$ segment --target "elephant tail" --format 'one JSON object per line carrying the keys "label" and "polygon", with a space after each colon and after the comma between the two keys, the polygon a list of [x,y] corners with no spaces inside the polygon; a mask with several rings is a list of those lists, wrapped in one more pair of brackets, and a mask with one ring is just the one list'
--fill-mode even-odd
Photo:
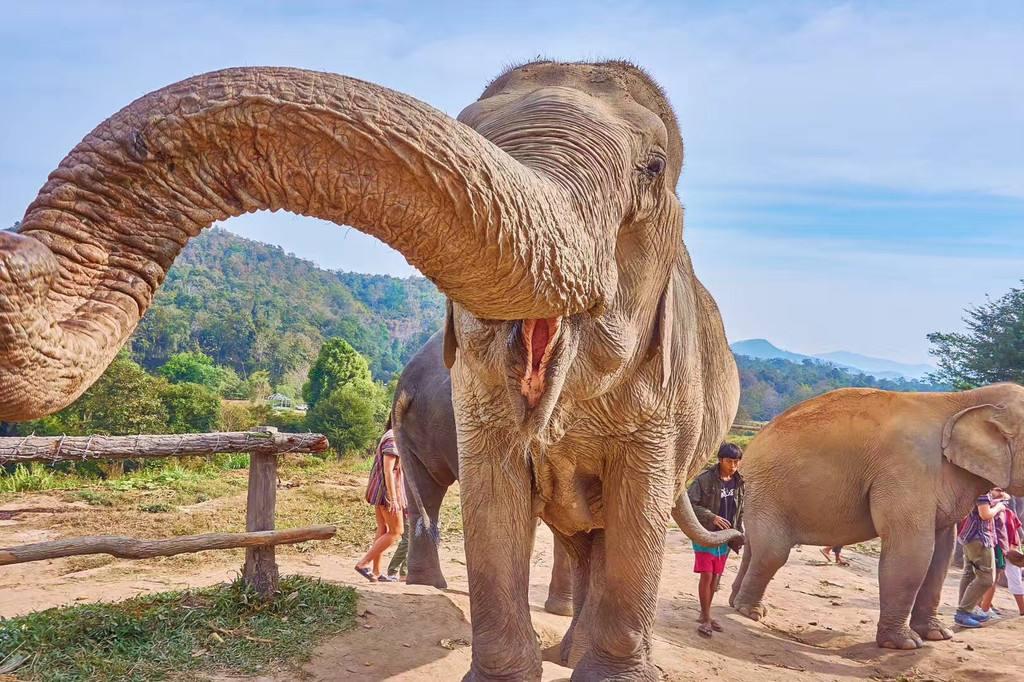
{"label": "elephant tail", "polygon": [[[403,476],[408,498],[412,501],[418,511],[418,518],[413,532],[419,536],[425,533],[430,535],[436,546],[440,541],[440,532],[437,521],[431,519],[425,508],[419,491],[415,484],[412,476]],[[392,419],[399,451],[400,460],[403,454],[403,446],[400,436],[402,432],[401,423],[414,397],[404,388],[397,392],[392,408]]]}
{"label": "elephant tail", "polygon": [[731,529],[716,531],[709,531],[699,522],[693,509],[690,499],[684,490],[679,496],[672,511],[672,516],[682,531],[690,540],[707,547],[711,547],[736,541],[743,538],[743,534],[739,530]]}

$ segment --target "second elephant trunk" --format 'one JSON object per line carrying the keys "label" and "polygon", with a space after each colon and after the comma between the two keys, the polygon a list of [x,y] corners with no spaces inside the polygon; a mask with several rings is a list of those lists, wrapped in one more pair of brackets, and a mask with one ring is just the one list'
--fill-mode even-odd
{"label": "second elephant trunk", "polygon": [[743,537],[742,533],[734,529],[730,529],[719,531],[709,531],[701,524],[693,510],[689,497],[684,491],[679,497],[671,513],[673,519],[684,533],[690,540],[706,547],[713,547],[731,542]]}
{"label": "second elephant trunk", "polygon": [[97,127],[64,159],[28,209],[17,234],[0,233],[0,420],[22,420],[51,413],[70,403],[100,375],[146,311],[172,263],[187,241],[213,222],[256,210],[285,210],[354,226],[393,246],[446,293],[478,317],[504,319],[542,318],[577,313],[602,305],[613,268],[611,248],[592,237],[602,220],[598,214],[584,215],[589,202],[571,200],[563,186],[517,161],[468,127],[410,97],[373,84],[333,74],[278,68],[243,68],[197,76],[142,97]]}

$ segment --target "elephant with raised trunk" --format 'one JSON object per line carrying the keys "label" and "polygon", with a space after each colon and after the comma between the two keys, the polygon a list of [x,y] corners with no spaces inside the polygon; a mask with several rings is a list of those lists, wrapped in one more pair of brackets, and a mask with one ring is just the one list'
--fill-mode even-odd
{"label": "elephant with raised trunk", "polygon": [[[396,248],[454,302],[444,336],[444,357],[451,370],[473,635],[470,679],[539,680],[542,664],[526,595],[536,516],[552,527],[575,560],[574,619],[562,647],[576,680],[658,678],[650,646],[667,522],[683,483],[718,446],[735,414],[739,392],[737,372],[714,301],[695,276],[683,240],[683,212],[675,191],[683,160],[682,136],[666,96],[648,75],[633,65],[615,61],[598,63],[535,62],[507,70],[454,120],[409,96],[344,76],[282,68],[231,69],[197,76],[144,96],[98,126],[60,163],[25,214],[18,233],[0,233],[0,419],[19,420],[54,412],[74,400],[97,378],[135,327],[185,242],[214,221],[261,209],[283,209],[355,226]],[[697,525],[684,495],[676,518]],[[733,530],[704,537],[702,545],[734,539]]]}
{"label": "elephant with raised trunk", "polygon": [[[409,538],[407,583],[429,585],[442,589],[448,586],[441,568],[437,547],[439,514],[444,497],[449,487],[458,480],[458,448],[454,414],[452,405],[450,375],[442,356],[442,332],[433,335],[405,366],[397,384],[392,412],[395,437],[402,462],[403,474],[409,502]],[[560,615],[572,615],[572,579],[569,559],[560,542],[554,544],[552,572],[544,610]]]}
{"label": "elephant with raised trunk", "polygon": [[801,403],[776,418],[751,441],[744,454],[746,548],[729,602],[745,615],[759,621],[767,612],[762,599],[768,584],[795,544],[827,546],[847,545],[881,537],[879,580],[881,612],[876,635],[880,647],[914,650],[926,640],[948,639],[953,635],[938,617],[938,607],[953,548],[955,524],[971,511],[979,494],[998,486],[1015,495],[1024,494],[1024,388],[1014,384],[999,384],[960,393],[898,393],[868,389],[840,389]]}

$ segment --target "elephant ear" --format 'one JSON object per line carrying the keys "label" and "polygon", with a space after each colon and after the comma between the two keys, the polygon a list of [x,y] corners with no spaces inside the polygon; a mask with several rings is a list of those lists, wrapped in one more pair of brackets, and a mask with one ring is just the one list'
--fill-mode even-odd
{"label": "elephant ear", "polygon": [[1000,427],[999,417],[1006,407],[989,404],[983,404],[970,407],[957,413],[945,423],[942,438],[942,453],[951,463],[976,475],[999,487],[1008,487],[1011,479],[1012,455],[1009,435]]}
{"label": "elephant ear", "polygon": [[674,321],[674,278],[670,275],[668,280],[659,300],[655,320],[655,324],[652,336],[652,346],[648,358],[657,353],[661,355],[662,380],[661,385],[663,389],[667,387],[671,376],[672,364],[671,352],[672,348],[672,333]]}
{"label": "elephant ear", "polygon": [[456,358],[457,344],[455,332],[453,309],[453,305],[451,299],[446,299],[446,308],[443,338],[443,355],[445,366],[450,370],[454,364]]}

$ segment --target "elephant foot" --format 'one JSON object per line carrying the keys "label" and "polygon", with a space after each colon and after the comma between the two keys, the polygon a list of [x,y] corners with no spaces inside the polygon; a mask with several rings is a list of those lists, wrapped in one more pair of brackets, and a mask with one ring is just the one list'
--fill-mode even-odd
{"label": "elephant foot", "polygon": [[503,671],[499,673],[491,673],[483,670],[474,662],[470,669],[462,679],[462,682],[541,682],[542,676],[542,670],[539,657],[535,665],[524,671],[517,672]]}
{"label": "elephant foot", "polygon": [[913,650],[923,647],[923,640],[915,631],[905,625],[897,628],[887,629],[878,628],[876,638],[876,642],[879,647],[900,650]]}
{"label": "elephant foot", "polygon": [[951,639],[954,633],[941,622],[936,616],[921,623],[916,623],[912,622],[910,627],[915,632],[923,639],[929,641],[939,641]]}
{"label": "elephant foot", "polygon": [[575,668],[570,678],[571,682],[660,682],[661,674],[658,668],[648,662],[623,667],[596,662],[588,653]]}
{"label": "elephant foot", "polygon": [[438,589],[447,589],[447,582],[443,576],[419,575],[411,572],[407,575],[406,584],[411,585],[425,585],[434,587]]}
{"label": "elephant foot", "polygon": [[572,600],[563,597],[549,596],[544,605],[544,610],[553,614],[572,617],[573,613],[573,609]]}
{"label": "elephant foot", "polygon": [[759,603],[752,605],[735,605],[736,611],[748,618],[755,621],[762,621],[768,614],[768,608],[763,604]]}

